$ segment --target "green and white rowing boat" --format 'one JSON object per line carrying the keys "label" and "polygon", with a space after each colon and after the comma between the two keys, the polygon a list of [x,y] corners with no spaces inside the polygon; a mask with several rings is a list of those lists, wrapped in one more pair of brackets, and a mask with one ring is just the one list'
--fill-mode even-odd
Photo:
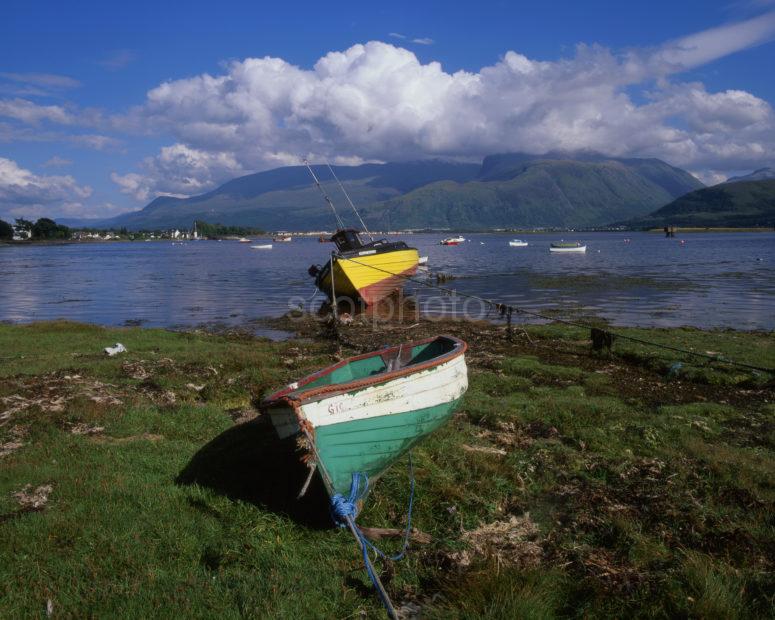
{"label": "green and white rowing boat", "polygon": [[451,417],[466,391],[468,383],[465,359],[466,342],[450,336],[439,336],[392,347],[347,359],[289,385],[263,400],[262,410],[269,415],[280,439],[301,433],[305,436],[310,460],[317,465],[330,496],[350,491],[354,474],[365,474],[372,483],[396,460]]}

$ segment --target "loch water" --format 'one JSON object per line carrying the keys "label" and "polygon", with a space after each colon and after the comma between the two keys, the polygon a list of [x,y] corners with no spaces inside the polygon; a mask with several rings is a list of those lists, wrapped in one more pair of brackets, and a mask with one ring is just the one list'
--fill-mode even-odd
{"label": "loch water", "polygon": [[[429,258],[428,267],[405,287],[414,296],[421,311],[433,315],[466,315],[476,319],[487,316],[487,308],[463,297],[445,294],[422,283],[439,273],[449,278],[443,286],[534,311],[565,317],[600,316],[614,325],[775,330],[775,233],[691,233],[669,239],[653,232],[525,234],[528,247],[509,247],[510,236],[502,234],[465,234],[467,241],[457,246],[439,246],[440,234],[410,234],[401,238]],[[326,261],[333,246],[302,236],[289,243],[275,243],[271,250],[257,250],[235,241],[133,242],[0,246],[0,321],[23,322],[61,318],[107,325],[135,324],[174,328],[202,325],[241,325],[266,317],[278,316],[296,306],[315,311],[325,297],[316,291],[306,269]],[[561,240],[586,242],[586,254],[550,254],[549,243]],[[256,237],[255,244],[270,242]]]}

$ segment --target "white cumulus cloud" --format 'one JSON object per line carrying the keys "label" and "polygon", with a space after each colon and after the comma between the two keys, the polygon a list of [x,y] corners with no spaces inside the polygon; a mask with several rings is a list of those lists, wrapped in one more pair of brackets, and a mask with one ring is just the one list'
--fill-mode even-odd
{"label": "white cumulus cloud", "polygon": [[37,175],[30,171],[19,166],[15,161],[0,157],[0,207],[3,211],[1,215],[8,217],[29,217],[47,210],[53,205],[58,207],[64,204],[78,202],[91,196],[93,190],[88,186],[80,186],[71,175],[60,176]]}
{"label": "white cumulus cloud", "polygon": [[156,157],[148,157],[142,164],[143,174],[129,173],[122,175],[113,172],[110,177],[119,187],[121,192],[134,196],[137,200],[146,201],[158,195],[187,196],[203,192],[220,180],[246,173],[233,156],[227,153],[214,153],[195,150],[181,144],[161,148],[161,153]]}
{"label": "white cumulus cloud", "polygon": [[148,92],[145,103],[116,123],[170,134],[176,143],[142,162],[138,171],[112,175],[122,190],[143,201],[160,193],[187,195],[202,192],[239,173],[300,162],[301,158],[355,161],[383,161],[435,156],[475,159],[494,152],[592,149],[612,155],[659,157],[710,177],[718,171],[751,167],[775,154],[775,122],[770,104],[751,93],[734,89],[709,93],[701,83],[680,82],[680,72],[775,38],[775,12],[670,41],[658,48],[617,53],[597,45],[579,45],[572,56],[553,61],[537,60],[508,50],[499,61],[476,72],[447,72],[439,62],[422,63],[412,51],[377,40],[326,54],[308,70],[274,57],[249,58],[227,64],[219,75],[206,74],[165,82]]}

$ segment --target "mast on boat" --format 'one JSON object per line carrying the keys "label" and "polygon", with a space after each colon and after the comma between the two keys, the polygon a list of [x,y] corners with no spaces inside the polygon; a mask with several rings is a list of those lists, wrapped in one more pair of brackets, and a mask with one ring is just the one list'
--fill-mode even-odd
{"label": "mast on boat", "polygon": [[[308,161],[305,157],[302,161],[310,173],[316,186],[319,190],[324,198],[331,208],[336,219],[339,229],[345,229],[344,225],[336,210],[332,201],[323,188]],[[363,220],[354,204],[350,198],[343,185],[328,162],[326,160],[326,165],[339,186],[346,199],[353,210],[359,221],[364,232],[370,237],[371,241],[375,241],[373,235],[367,228]]]}
{"label": "mast on boat", "polygon": [[333,212],[339,228],[344,230],[344,225],[335,208],[333,203],[322,187],[317,177],[311,167],[306,158],[304,158],[303,162],[309,171],[313,179],[316,186],[319,190],[323,196],[325,200],[331,208]]}
{"label": "mast on boat", "polygon": [[355,213],[358,218],[360,222],[364,232],[370,237],[371,241],[374,241],[373,235],[370,233],[365,224],[354,204],[350,198],[343,185],[335,173],[333,169],[330,164],[326,160],[326,165],[334,178],[337,182],[342,192],[345,196],[349,204]]}

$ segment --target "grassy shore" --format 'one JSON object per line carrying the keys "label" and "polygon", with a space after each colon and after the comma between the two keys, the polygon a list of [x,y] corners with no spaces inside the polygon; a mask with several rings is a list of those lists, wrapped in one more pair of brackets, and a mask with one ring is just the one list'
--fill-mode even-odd
{"label": "grassy shore", "polygon": [[[682,616],[731,618],[772,615],[775,589],[775,392],[771,377],[617,341],[612,353],[592,353],[585,331],[553,325],[524,327],[511,334],[487,324],[352,325],[343,331],[343,343],[320,337],[320,325],[309,319],[292,324],[304,339],[275,343],[240,334],[176,333],[138,328],[112,329],[62,322],[0,327],[0,617],[70,617],[357,617],[383,614],[349,533],[331,528],[319,485],[300,502],[293,499],[300,485],[296,456],[279,442],[254,407],[263,394],[303,374],[359,351],[439,332],[457,333],[469,341],[470,388],[455,419],[413,452],[417,485],[413,523],[431,542],[415,543],[404,562],[383,566],[383,581],[402,612],[430,618],[461,618]],[[773,334],[632,329],[629,334],[770,367],[775,366]],[[364,526],[403,527],[406,510],[407,478],[405,462],[396,464],[377,485],[359,521]],[[129,349],[112,359],[100,352],[118,340]],[[399,542],[382,541],[389,551]]]}

